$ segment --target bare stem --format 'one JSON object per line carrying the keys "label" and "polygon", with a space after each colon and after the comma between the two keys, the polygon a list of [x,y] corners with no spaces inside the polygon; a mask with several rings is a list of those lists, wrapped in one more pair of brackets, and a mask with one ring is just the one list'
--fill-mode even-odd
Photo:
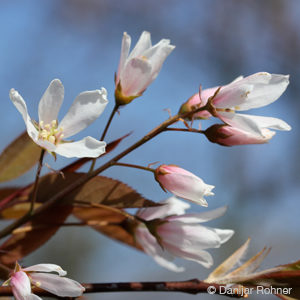
{"label": "bare stem", "polygon": [[[90,283],[82,284],[85,288],[84,294],[93,293],[121,292],[180,292],[190,294],[207,293],[210,291],[216,291],[213,293],[217,294],[237,298],[243,297],[243,293],[235,293],[225,292],[225,286],[223,285],[208,283],[195,279],[186,281],[154,282],[133,282],[111,283]],[[60,298],[39,288],[34,288],[33,293],[40,296],[46,296]],[[12,296],[12,291],[11,287],[0,287],[0,296]]]}
{"label": "bare stem", "polygon": [[191,128],[166,128],[165,131],[177,131],[188,132],[199,133],[203,134],[206,132],[203,130],[199,130]]}
{"label": "bare stem", "polygon": [[155,171],[155,169],[148,167],[146,167],[138,165],[125,163],[115,162],[114,165],[117,166],[121,166],[133,168],[149,171],[154,173]]}
{"label": "bare stem", "polygon": [[42,149],[41,152],[38,164],[38,166],[36,174],[35,181],[33,189],[33,191],[32,195],[30,208],[28,214],[30,214],[31,215],[33,211],[37,196],[38,186],[40,175],[41,170],[42,168],[44,155],[45,153],[45,149]]}
{"label": "bare stem", "polygon": [[[101,136],[100,140],[103,141],[105,137],[110,125],[115,114],[118,111],[119,105],[117,104],[116,103],[111,113],[107,123],[103,132]],[[94,169],[97,158],[94,158],[92,161],[92,163],[90,167],[89,172],[92,172]]]}

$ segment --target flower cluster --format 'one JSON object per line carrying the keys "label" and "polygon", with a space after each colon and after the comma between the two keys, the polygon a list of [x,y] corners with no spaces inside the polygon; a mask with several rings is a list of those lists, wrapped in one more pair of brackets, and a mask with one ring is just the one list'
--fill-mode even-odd
{"label": "flower cluster", "polygon": [[[61,190],[50,200],[39,201],[38,196],[39,178],[42,165],[42,160],[45,150],[54,155],[58,154],[65,157],[94,158],[90,171],[94,169],[95,159],[105,153],[106,143],[89,136],[75,142],[67,139],[87,127],[99,117],[108,103],[106,89],[86,91],[79,94],[62,120],[58,122],[58,114],[64,98],[64,87],[59,79],[52,80],[39,102],[38,111],[38,121],[33,120],[29,115],[25,101],[15,89],[10,90],[10,99],[22,116],[29,136],[42,150],[35,182],[29,189],[33,186],[29,213],[23,217],[26,222],[32,217],[35,204],[39,202],[42,208],[48,205],[54,208],[55,200],[59,200],[69,193],[79,189],[93,177],[113,165],[132,167],[153,172],[155,179],[164,191],[168,191],[175,195],[156,206],[148,207],[136,205],[120,205],[121,209],[116,208],[114,203],[105,203],[102,208],[107,208],[112,214],[118,211],[117,218],[123,220],[118,226],[127,226],[133,238],[159,265],[178,273],[185,269],[176,265],[173,260],[179,258],[194,261],[207,268],[212,267],[213,259],[207,249],[217,248],[230,239],[235,232],[230,229],[223,229],[208,227],[201,224],[224,215],[227,208],[223,207],[199,213],[185,213],[191,206],[175,197],[179,197],[205,207],[209,205],[204,197],[213,195],[214,186],[205,183],[201,178],[178,166],[171,164],[163,164],[154,169],[147,167],[121,163],[120,159],[163,131],[170,130],[192,131],[205,134],[209,141],[225,146],[266,143],[275,135],[274,130],[290,130],[288,123],[276,118],[236,113],[262,107],[277,100],[286,89],[289,83],[289,76],[262,72],[245,77],[239,77],[229,84],[201,90],[182,104],[177,115],[170,118],[154,129],[142,139],[93,172],[74,183],[70,189]],[[152,46],[149,32],[144,31],[130,53],[131,37],[125,32],[123,36],[120,59],[115,78],[115,106],[104,130],[101,140],[104,139],[115,113],[120,107],[128,104],[141,95],[156,78],[166,58],[176,48],[165,38]],[[3,285],[10,285],[16,300],[36,300],[40,298],[32,293],[32,286],[41,288],[60,297],[80,297],[85,289],[78,282],[64,277],[67,273],[55,264],[40,264],[25,268],[16,263],[16,267],[11,276]],[[217,118],[223,122],[215,124],[203,130],[192,129],[193,120],[205,120],[213,117]],[[140,208],[137,213],[124,221],[128,215],[122,208]],[[86,193],[82,193],[81,199],[92,212],[94,208],[90,197],[86,202]],[[189,128],[168,128],[178,121],[182,121]],[[122,138],[112,143],[112,150]],[[83,224],[96,224],[93,219]],[[26,223],[22,220],[13,229]],[[80,160],[80,166],[89,160]],[[122,204],[122,194],[118,203]],[[8,202],[15,197],[13,193]],[[102,184],[97,192],[103,189]]]}
{"label": "flower cluster", "polygon": [[239,114],[235,111],[245,111],[254,108],[259,108],[270,104],[278,99],[286,89],[289,83],[289,75],[270,74],[266,72],[260,72],[244,78],[241,76],[229,84],[224,86],[206,89],[197,93],[190,98],[180,107],[180,113],[191,112],[197,108],[206,107],[207,109],[190,115],[188,119],[207,119],[214,115],[228,125],[222,126],[213,126],[206,131],[206,135],[210,141],[223,145],[228,146],[248,144],[259,144],[267,142],[274,136],[275,132],[269,129],[286,130],[292,129],[287,123],[277,118],[257,116],[244,114]]}
{"label": "flower cluster", "polygon": [[178,257],[197,262],[207,268],[211,267],[213,263],[213,257],[205,250],[211,248],[217,248],[230,239],[234,233],[234,230],[211,228],[198,224],[215,219],[223,215],[226,211],[226,207],[222,207],[214,210],[202,213],[185,214],[185,210],[191,206],[174,197],[172,197],[161,203],[163,205],[158,207],[144,208],[137,213],[138,217],[146,221],[140,224],[135,231],[135,236],[137,241],[148,255],[152,256],[155,261],[162,266],[170,270],[177,272],[185,271],[183,267],[178,267],[173,261],[175,257]]}

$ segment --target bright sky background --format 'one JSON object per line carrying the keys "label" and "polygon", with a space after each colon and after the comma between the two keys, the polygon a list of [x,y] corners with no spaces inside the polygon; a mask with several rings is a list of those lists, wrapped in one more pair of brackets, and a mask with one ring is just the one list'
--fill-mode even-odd
{"label": "bright sky background", "polygon": [[[253,255],[266,245],[274,247],[264,266],[271,266],[299,259],[299,194],[299,109],[300,72],[299,53],[300,49],[299,26],[300,5],[298,1],[268,0],[227,1],[217,0],[188,1],[173,0],[159,1],[117,0],[113,1],[71,0],[29,0],[25,1],[0,1],[0,52],[1,138],[0,151],[25,129],[23,120],[10,101],[8,95],[10,87],[17,89],[27,102],[31,116],[36,118],[39,100],[51,79],[60,78],[65,87],[65,100],[60,116],[62,117],[78,93],[104,86],[107,90],[110,103],[98,121],[78,136],[99,136],[113,107],[114,75],[118,64],[122,34],[126,30],[131,36],[134,45],[143,29],[151,32],[153,44],[164,38],[169,38],[176,48],[166,61],[157,79],[147,90],[144,95],[120,111],[120,115],[115,118],[107,136],[107,142],[132,131],[132,135],[120,145],[120,150],[131,144],[168,117],[166,107],[174,114],[185,100],[198,91],[200,83],[204,88],[228,83],[240,75],[246,76],[259,71],[291,75],[291,83],[285,94],[275,103],[253,113],[281,118],[289,123],[294,129],[290,132],[279,132],[269,144],[228,148],[209,143],[203,136],[186,133],[165,133],[126,157],[123,161],[143,165],[157,161],[179,165],[203,178],[206,183],[215,185],[215,196],[208,198],[210,208],[229,205],[228,215],[209,225],[235,229],[236,235],[220,249],[211,251],[217,264],[246,240],[248,236],[253,237],[249,255]],[[96,282],[188,279],[197,277],[203,280],[208,271],[195,263],[179,261],[188,267],[186,274],[174,274],[161,268],[145,255],[108,239],[89,229],[79,228],[64,228],[43,247],[23,260],[25,265],[43,262],[60,263],[74,279],[86,282]],[[104,174],[122,180],[150,199],[159,201],[169,196],[162,191],[149,173],[137,170],[113,167]],[[89,299],[152,299],[154,294],[108,294],[88,296]],[[55,162],[49,158],[47,162],[57,170],[70,161],[60,158]],[[17,180],[14,184],[24,184],[32,181],[35,172],[30,172]],[[188,295],[164,294],[164,299],[193,299]],[[202,211],[205,209],[193,205],[193,210]],[[207,127],[207,122],[202,122],[203,129]]]}

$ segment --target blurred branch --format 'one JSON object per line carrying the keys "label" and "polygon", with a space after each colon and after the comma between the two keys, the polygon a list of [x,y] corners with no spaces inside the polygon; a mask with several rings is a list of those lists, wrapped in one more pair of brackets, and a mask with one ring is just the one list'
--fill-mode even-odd
{"label": "blurred branch", "polygon": [[[90,283],[82,284],[85,288],[84,294],[91,293],[123,292],[180,292],[189,294],[208,293],[209,288],[212,288],[215,292],[215,294],[218,294],[231,297],[240,298],[244,296],[241,294],[232,294],[224,292],[224,285],[215,284],[209,283],[204,282],[197,279],[192,279],[187,281],[153,282],[134,282],[112,283]],[[59,297],[50,293],[39,288],[34,288],[33,292],[37,295],[42,296],[52,297],[59,298]],[[11,287],[0,287],[0,296],[12,296],[12,291]]]}

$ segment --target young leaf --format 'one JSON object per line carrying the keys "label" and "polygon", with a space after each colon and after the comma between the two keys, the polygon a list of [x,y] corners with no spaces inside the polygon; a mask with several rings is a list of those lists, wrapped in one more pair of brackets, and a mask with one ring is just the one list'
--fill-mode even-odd
{"label": "young leaf", "polygon": [[204,281],[209,282],[217,282],[218,279],[225,277],[228,272],[232,269],[233,269],[236,264],[239,263],[242,258],[245,254],[249,246],[250,241],[249,237],[248,240],[238,249],[230,256],[223,262],[212,272],[210,273],[208,278]]}
{"label": "young leaf", "polygon": [[39,159],[41,150],[31,139],[25,131],[16,139],[12,143],[6,147],[0,156],[0,182],[8,181],[16,178],[20,176],[32,168],[36,164]]}
{"label": "young leaf", "polygon": [[99,232],[111,238],[126,244],[137,249],[142,250],[139,245],[135,243],[131,230],[132,226],[136,226],[135,225],[133,220],[128,220],[124,214],[116,209],[112,209],[103,205],[102,207],[92,207],[94,208],[86,207],[78,207],[74,208],[73,213],[78,219],[85,222],[94,229]]}
{"label": "young leaf", "polygon": [[[143,197],[133,189],[120,181],[102,176],[98,176],[93,178],[76,190],[68,195],[64,199],[64,203],[84,202],[85,203],[100,203],[104,205],[120,208],[137,208],[157,205],[155,202],[148,200]],[[52,194],[58,192],[81,177],[86,175],[83,173],[64,173],[64,178],[59,174],[50,174],[41,178],[40,181],[37,198],[38,202],[46,202]]]}
{"label": "young leaf", "polygon": [[[29,222],[24,225],[24,226],[17,230],[17,233],[11,235],[0,247],[0,262],[6,266],[13,267],[16,261],[21,259],[32,252],[37,249],[50,239],[56,232],[60,228],[60,224],[62,224],[72,211],[72,206],[57,206],[35,217]],[[23,228],[28,228],[32,230],[19,230]]]}

